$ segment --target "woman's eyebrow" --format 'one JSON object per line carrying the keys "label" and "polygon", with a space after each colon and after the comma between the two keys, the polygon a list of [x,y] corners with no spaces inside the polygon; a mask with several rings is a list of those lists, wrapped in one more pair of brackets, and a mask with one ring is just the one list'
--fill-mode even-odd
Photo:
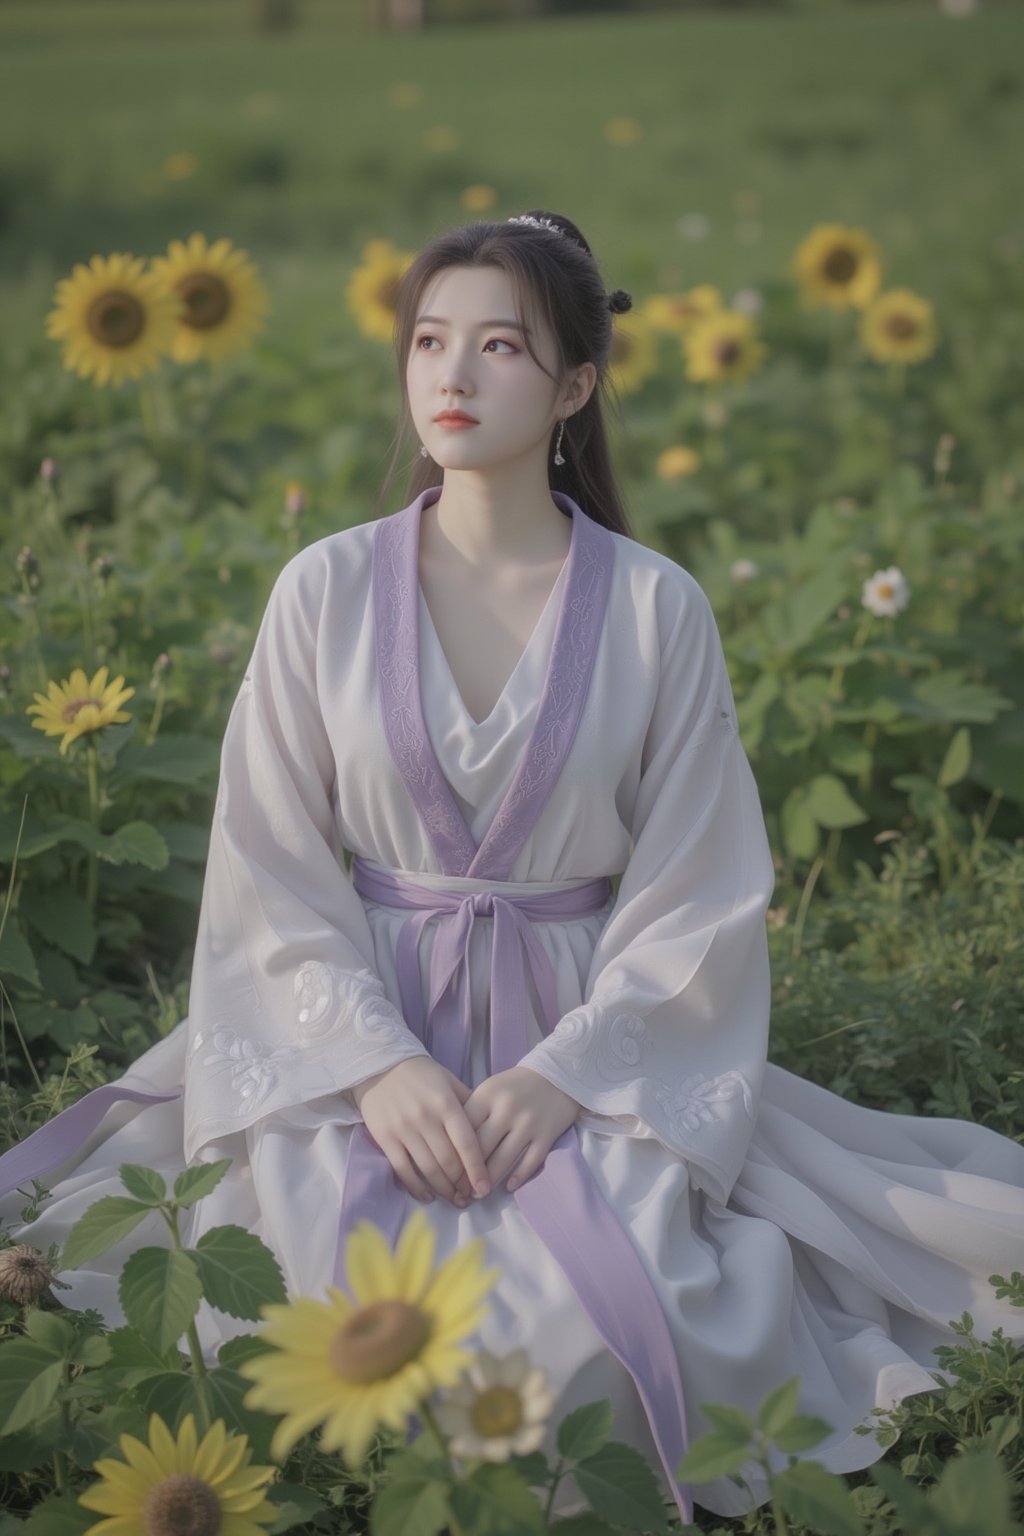
{"label": "woman's eyebrow", "polygon": [[[503,327],[522,331],[530,335],[530,328],[522,325],[513,320],[505,319],[491,319],[477,322],[479,327]],[[418,317],[416,324],[429,323],[443,325],[448,325],[450,322],[442,317],[438,317],[424,314]]]}

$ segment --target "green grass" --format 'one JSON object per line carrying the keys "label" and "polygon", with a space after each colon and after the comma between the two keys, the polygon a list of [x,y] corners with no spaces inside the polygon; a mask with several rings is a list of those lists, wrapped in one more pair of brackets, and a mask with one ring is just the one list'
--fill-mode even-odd
{"label": "green grass", "polygon": [[[314,339],[339,314],[341,285],[365,238],[386,234],[407,248],[466,216],[458,202],[462,187],[482,180],[497,189],[499,215],[537,204],[566,211],[582,226],[602,263],[608,286],[627,285],[639,299],[659,287],[713,280],[726,290],[786,278],[793,247],[813,222],[829,219],[865,224],[885,246],[888,283],[907,283],[944,307],[978,281],[978,255],[1012,263],[1024,257],[1024,220],[1013,149],[1024,137],[1024,9],[990,9],[967,20],[949,20],[934,7],[867,5],[832,13],[648,14],[430,30],[419,36],[373,36],[345,29],[345,7],[307,6],[308,27],[279,40],[255,35],[241,3],[126,4],[0,4],[0,327],[12,347],[37,338],[55,281],[92,254],[121,248],[148,255],[195,228],[247,245],[272,284],[277,327]],[[645,136],[635,147],[609,146],[603,124],[620,114],[638,118]],[[444,156],[425,149],[420,134],[435,123],[454,127],[462,147]],[[160,176],[165,157],[180,150],[199,157],[196,176],[173,184]],[[407,79],[422,85],[423,101],[409,110],[388,105],[387,86]],[[682,239],[677,220],[695,210],[712,221],[706,240]]]}

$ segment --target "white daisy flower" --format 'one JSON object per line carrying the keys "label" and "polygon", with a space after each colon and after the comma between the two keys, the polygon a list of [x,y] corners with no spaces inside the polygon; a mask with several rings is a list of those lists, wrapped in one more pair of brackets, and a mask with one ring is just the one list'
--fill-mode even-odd
{"label": "white daisy flower", "polygon": [[880,570],[864,582],[862,592],[862,604],[877,616],[894,616],[907,606],[909,599],[909,589],[902,573],[896,566]]}
{"label": "white daisy flower", "polygon": [[530,1368],[527,1352],[520,1348],[501,1358],[482,1348],[462,1379],[433,1410],[441,1431],[450,1438],[450,1450],[457,1456],[504,1463],[513,1455],[524,1455],[539,1448],[543,1439],[547,1420],[555,1404],[555,1395],[549,1388],[543,1368]]}
{"label": "white daisy flower", "polygon": [[759,568],[754,561],[744,558],[735,560],[730,567],[730,575],[734,583],[743,584],[753,580],[759,573]]}

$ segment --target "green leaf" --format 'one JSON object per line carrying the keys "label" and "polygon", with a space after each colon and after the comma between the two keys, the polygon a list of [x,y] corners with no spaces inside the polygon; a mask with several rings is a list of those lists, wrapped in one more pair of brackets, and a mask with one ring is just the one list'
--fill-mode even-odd
{"label": "green leaf", "polygon": [[907,791],[911,811],[923,820],[933,821],[946,812],[950,803],[945,791],[923,775],[912,773],[896,775],[892,781],[893,786]]}
{"label": "green leaf", "polygon": [[228,1429],[248,1435],[255,1463],[271,1463],[270,1444],[280,1419],[280,1414],[244,1407],[244,1398],[253,1390],[253,1383],[228,1366],[218,1366],[208,1372],[201,1382],[192,1374],[186,1376],[192,1387],[192,1397],[181,1413],[191,1410],[198,1413],[200,1391],[205,1390],[212,1405],[212,1416],[223,1420]]}
{"label": "green leaf", "polygon": [[955,733],[948,748],[938,774],[938,784],[943,788],[947,788],[961,781],[966,775],[970,767],[971,757],[971,739],[969,730],[965,725]]}
{"label": "green leaf", "polygon": [[1013,1519],[1011,1512],[1012,1488],[1006,1466],[994,1452],[988,1449],[979,1449],[954,1456],[946,1463],[941,1479],[933,1494],[934,1501],[941,1506],[944,1516],[964,1536],[983,1531],[986,1536],[1019,1536],[1021,1528]]}
{"label": "green leaf", "polygon": [[166,843],[154,827],[144,821],[134,821],[125,824],[104,842],[99,854],[104,861],[118,865],[126,863],[140,864],[147,868],[157,870],[165,868],[169,860],[169,854]]}
{"label": "green leaf", "polygon": [[153,743],[131,742],[120,754],[112,785],[115,789],[132,780],[145,780],[176,783],[193,786],[217,768],[219,761],[219,745],[207,737],[161,732]]}
{"label": "green leaf", "polygon": [[833,1426],[818,1417],[802,1414],[796,1414],[773,1435],[775,1446],[787,1453],[794,1453],[809,1449],[825,1438],[832,1430]]}
{"label": "green leaf", "polygon": [[199,1274],[190,1254],[179,1250],[148,1247],[133,1252],[124,1265],[118,1287],[118,1296],[126,1318],[132,1326],[149,1331],[160,1351],[178,1342],[196,1315],[203,1292]]}
{"label": "green leaf", "polygon": [[[43,1415],[34,1419],[27,1429],[11,1434],[0,1434],[0,1473],[29,1472],[49,1460],[53,1453],[66,1445],[67,1435],[63,1412],[59,1401],[55,1400]],[[4,1519],[0,1515],[0,1536],[5,1536]],[[20,1534],[23,1528],[19,1523],[12,1531]]]}
{"label": "green leaf", "polygon": [[161,1173],[144,1166],[124,1163],[118,1169],[121,1181],[133,1197],[154,1207],[166,1199],[166,1185]]}
{"label": "green leaf", "polygon": [[103,1518],[78,1502],[77,1494],[66,1493],[54,1495],[35,1507],[21,1529],[27,1536],[79,1536]]}
{"label": "green leaf", "polygon": [[25,1325],[26,1333],[36,1343],[56,1355],[67,1356],[75,1341],[75,1329],[69,1320],[57,1313],[42,1311],[36,1308],[29,1312]]}
{"label": "green leaf", "polygon": [[798,1375],[794,1375],[769,1392],[760,1405],[758,1413],[758,1424],[762,1430],[772,1438],[796,1413],[800,1388],[800,1379]]}
{"label": "green leaf", "polygon": [[[270,1352],[275,1348],[262,1335],[250,1334],[239,1334],[225,1341],[218,1349],[217,1355],[219,1363],[223,1366],[237,1370],[238,1366],[248,1359]],[[431,1435],[426,1437],[432,1444],[436,1444]],[[247,1382],[247,1389],[252,1384]]]}
{"label": "green leaf", "polygon": [[28,923],[43,939],[61,949],[83,964],[89,964],[94,956],[97,939],[97,931],[88,905],[84,899],[67,887],[50,885],[23,891],[18,908]]}
{"label": "green leaf", "polygon": [[791,858],[810,859],[816,855],[820,839],[818,825],[810,811],[807,792],[798,786],[789,792],[781,807],[781,825],[784,847]]}
{"label": "green leaf", "polygon": [[258,1237],[237,1225],[229,1224],[212,1228],[203,1234],[195,1248],[187,1250],[201,1281],[202,1290],[212,1306],[234,1317],[250,1320],[260,1320],[260,1307],[267,1303],[286,1302],[287,1294],[283,1273],[274,1255]]}
{"label": "green leaf", "polygon": [[178,1175],[174,1183],[173,1196],[181,1206],[190,1206],[211,1192],[219,1183],[231,1165],[233,1158],[224,1158],[208,1163],[202,1163],[188,1168]]}
{"label": "green leaf", "polygon": [[173,1346],[163,1350],[156,1349],[145,1331],[141,1332],[130,1326],[123,1326],[103,1335],[110,1348],[110,1364],[117,1369],[157,1372],[165,1371],[177,1363],[178,1351]]}
{"label": "green leaf", "polygon": [[127,1236],[151,1213],[152,1207],[130,1198],[121,1196],[106,1196],[91,1204],[70,1230],[61,1255],[61,1268],[77,1269]]}
{"label": "green leaf", "polygon": [[845,569],[846,557],[842,556],[825,564],[793,593],[789,594],[785,603],[772,606],[765,611],[764,622],[766,633],[782,648],[794,650],[811,640],[833,615],[846,594],[847,580]]}
{"label": "green leaf", "polygon": [[582,1405],[571,1411],[558,1426],[556,1440],[558,1451],[565,1458],[574,1461],[582,1460],[597,1453],[609,1440],[613,1426],[613,1411],[610,1399],[606,1399]]}
{"label": "green leaf", "polygon": [[369,1527],[372,1536],[434,1536],[449,1527],[451,1516],[448,1499],[449,1485],[447,1478],[437,1476],[427,1464],[415,1457],[396,1455],[389,1460],[390,1480],[378,1489],[370,1510]]}
{"label": "green leaf", "polygon": [[783,1470],[774,1480],[774,1493],[786,1513],[794,1520],[806,1525],[819,1536],[865,1536],[866,1528],[852,1501],[850,1491],[842,1478],[828,1471],[818,1462],[804,1461]]}
{"label": "green leaf", "polygon": [[867,813],[855,802],[840,779],[830,774],[820,774],[813,779],[808,788],[808,801],[810,813],[820,826],[830,830],[844,828],[864,822],[868,819]]}
{"label": "green leaf", "polygon": [[265,1499],[279,1509],[278,1518],[266,1526],[261,1525],[260,1530],[270,1536],[289,1530],[298,1525],[313,1521],[316,1516],[327,1509],[326,1503],[313,1491],[299,1484],[277,1480],[262,1489]]}
{"label": "green leaf", "polygon": [[29,1338],[20,1337],[4,1341],[0,1346],[0,1437],[30,1427],[52,1404],[59,1389],[65,1368],[64,1355],[55,1356],[50,1348]]}
{"label": "green leaf", "polygon": [[965,668],[948,668],[916,681],[908,697],[901,700],[908,712],[920,718],[952,722],[991,723],[1001,711],[1013,709],[1012,702],[987,684],[970,681]]}
{"label": "green leaf", "polygon": [[549,1528],[536,1498],[513,1467],[507,1464],[488,1463],[479,1467],[451,1488],[449,1496],[450,1511],[462,1531],[484,1533],[488,1536],[539,1536]]}
{"label": "green leaf", "polygon": [[0,939],[0,975],[15,976],[41,991],[41,982],[34,954],[21,928],[18,917],[8,909]]}
{"label": "green leaf", "polygon": [[155,1413],[175,1432],[186,1412],[195,1411],[195,1378],[184,1370],[176,1370],[150,1376],[133,1388],[133,1396],[139,1405],[141,1420],[135,1432],[137,1437],[145,1439],[148,1433],[148,1421],[151,1414]]}
{"label": "green leaf", "polygon": [[700,1404],[700,1410],[714,1427],[722,1434],[732,1436],[737,1444],[751,1445],[754,1433],[754,1422],[743,1410],[736,1407],[717,1404]]}
{"label": "green leaf", "polygon": [[713,1432],[701,1436],[691,1444],[681,1461],[678,1471],[682,1478],[695,1483],[707,1482],[739,1472],[751,1456],[749,1445],[739,1445],[734,1435],[730,1433]]}
{"label": "green leaf", "polygon": [[611,1440],[594,1456],[576,1464],[573,1469],[573,1476],[582,1494],[604,1519],[628,1529],[654,1533],[667,1532],[669,1528],[664,1510],[661,1490],[650,1465],[635,1447]]}

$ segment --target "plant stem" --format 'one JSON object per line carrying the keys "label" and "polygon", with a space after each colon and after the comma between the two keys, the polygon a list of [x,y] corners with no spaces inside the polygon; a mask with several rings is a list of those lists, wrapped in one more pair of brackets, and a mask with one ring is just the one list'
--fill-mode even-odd
{"label": "plant stem", "polygon": [[[100,826],[100,812],[97,767],[97,748],[94,740],[90,739],[87,744],[88,750],[87,758],[90,804],[90,820],[98,833]],[[90,913],[94,913],[96,904],[98,888],[98,868],[99,856],[95,850],[90,850],[89,857],[86,898]]]}
{"label": "plant stem", "polygon": [[[425,1399],[420,1399],[417,1406],[418,1411],[438,1442],[443,1456],[449,1467],[453,1480],[457,1477],[447,1442]],[[464,1536],[461,1528],[455,1518],[451,1515],[451,1536]]]}

